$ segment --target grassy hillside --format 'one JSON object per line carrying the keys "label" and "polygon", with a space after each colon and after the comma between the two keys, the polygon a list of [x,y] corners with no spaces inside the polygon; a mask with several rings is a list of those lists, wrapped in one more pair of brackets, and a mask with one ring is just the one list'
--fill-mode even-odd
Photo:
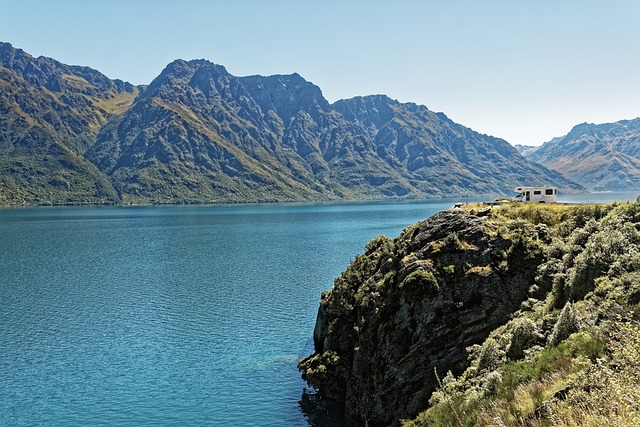
{"label": "grassy hillside", "polygon": [[6,43],[0,43],[0,141],[0,205],[99,204],[120,202],[120,198],[109,179],[84,157],[84,153],[92,145],[99,130],[109,119],[127,109],[139,92],[137,88],[119,81],[113,81],[96,71],[82,67],[67,66],[51,59],[42,57],[36,58]]}

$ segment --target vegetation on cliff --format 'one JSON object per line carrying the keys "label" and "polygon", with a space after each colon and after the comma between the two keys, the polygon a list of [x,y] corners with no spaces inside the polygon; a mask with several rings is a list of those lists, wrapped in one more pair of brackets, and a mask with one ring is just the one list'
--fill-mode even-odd
{"label": "vegetation on cliff", "polygon": [[300,362],[303,377],[325,397],[344,401],[346,414],[353,420],[371,425],[451,426],[636,425],[640,420],[640,356],[640,203],[568,206],[505,205],[488,213],[475,206],[443,212],[404,231],[396,240],[380,237],[369,243],[366,249],[335,282],[333,289],[322,296],[315,333],[316,353]]}

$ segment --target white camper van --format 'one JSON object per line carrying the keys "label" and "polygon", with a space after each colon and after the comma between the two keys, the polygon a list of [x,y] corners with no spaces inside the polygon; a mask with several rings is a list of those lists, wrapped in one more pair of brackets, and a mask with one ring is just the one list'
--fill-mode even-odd
{"label": "white camper van", "polygon": [[533,203],[557,203],[557,187],[546,187],[518,187],[514,190],[517,194],[515,198],[516,201],[526,202]]}

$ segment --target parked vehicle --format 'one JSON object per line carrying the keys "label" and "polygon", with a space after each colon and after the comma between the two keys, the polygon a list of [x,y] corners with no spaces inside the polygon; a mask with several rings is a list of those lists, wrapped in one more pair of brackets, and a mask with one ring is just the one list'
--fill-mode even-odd
{"label": "parked vehicle", "polygon": [[514,191],[518,193],[515,198],[516,202],[517,201],[532,203],[557,203],[557,188],[544,186],[545,187],[517,187]]}

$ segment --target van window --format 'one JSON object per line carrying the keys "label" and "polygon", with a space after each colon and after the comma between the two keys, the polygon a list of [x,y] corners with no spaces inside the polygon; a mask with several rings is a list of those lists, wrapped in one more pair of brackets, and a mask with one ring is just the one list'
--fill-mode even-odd
{"label": "van window", "polygon": [[552,189],[546,189],[545,191],[545,195],[552,195],[554,194],[554,190]]}
{"label": "van window", "polygon": [[539,190],[534,190],[534,195],[541,195],[541,191]]}

